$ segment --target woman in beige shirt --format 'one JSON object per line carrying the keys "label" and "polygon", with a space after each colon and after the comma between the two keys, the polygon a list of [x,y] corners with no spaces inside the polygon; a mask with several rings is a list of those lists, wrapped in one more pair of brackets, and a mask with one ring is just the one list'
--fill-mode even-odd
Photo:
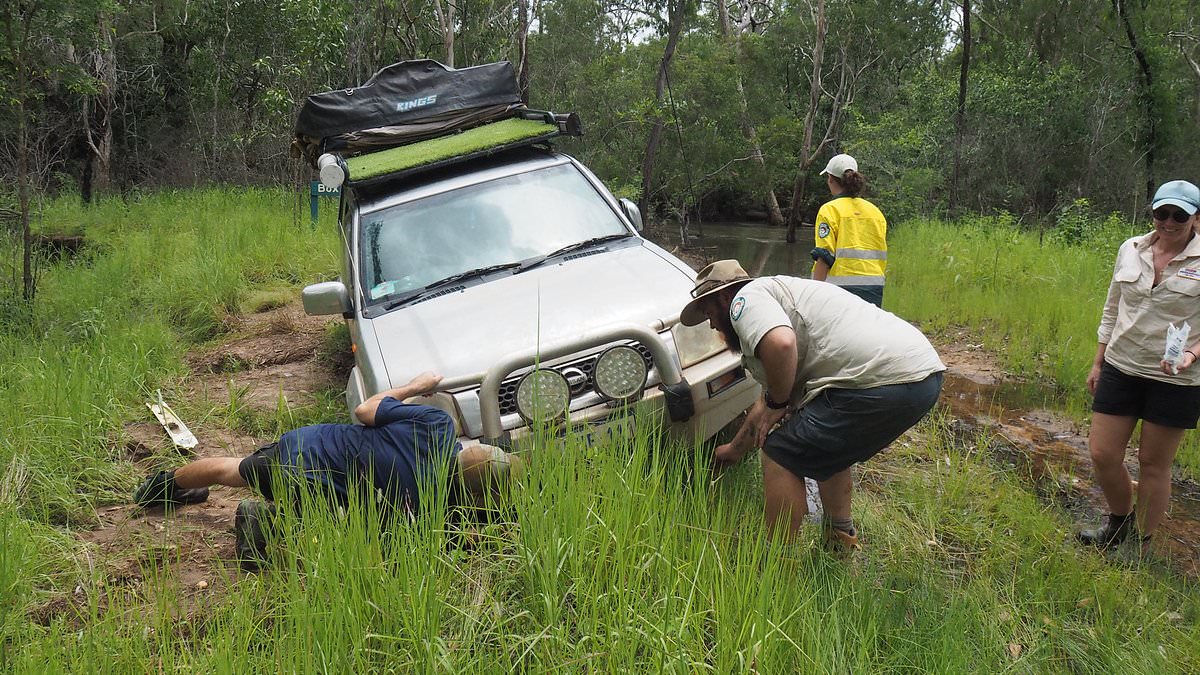
{"label": "woman in beige shirt", "polygon": [[[1194,367],[1200,353],[1200,237],[1195,236],[1200,224],[1200,187],[1178,179],[1161,185],[1152,201],[1154,231],[1125,241],[1119,250],[1098,333],[1099,344],[1087,384],[1093,396],[1093,416],[1089,444],[1095,478],[1102,489],[1110,511],[1106,522],[1096,529],[1079,533],[1081,542],[1108,549],[1139,533],[1145,547],[1165,514],[1171,490],[1171,466],[1185,431],[1196,427],[1200,412],[1200,367]],[[1168,324],[1182,325],[1185,321],[1193,327],[1177,365],[1163,359]],[[1139,481],[1134,484],[1123,462],[1128,444],[1139,418],[1143,422],[1138,453]]]}

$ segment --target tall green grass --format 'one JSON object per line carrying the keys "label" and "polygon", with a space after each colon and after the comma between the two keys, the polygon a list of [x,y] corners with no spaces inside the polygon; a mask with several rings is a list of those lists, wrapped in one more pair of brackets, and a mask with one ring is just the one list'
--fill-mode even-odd
{"label": "tall green grass", "polygon": [[76,259],[46,266],[32,312],[0,328],[0,467],[16,460],[24,464],[33,496],[18,506],[22,514],[40,521],[65,524],[90,518],[89,503],[126,494],[129,470],[114,454],[114,434],[156,388],[167,387],[184,374],[182,357],[188,346],[220,334],[223,319],[253,287],[297,284],[326,278],[336,269],[335,238],[331,226],[313,229],[306,220],[293,224],[291,199],[279,191],[210,190],[160,194],[133,201],[110,199],[86,210],[70,199],[52,203],[42,221],[85,234],[88,248]]}
{"label": "tall green grass", "polygon": [[[889,234],[891,250],[887,308],[920,324],[927,332],[947,338],[958,328],[967,328],[971,340],[978,340],[988,351],[999,355],[1007,372],[1051,385],[1056,393],[1047,404],[1065,408],[1082,420],[1087,419],[1091,399],[1084,384],[1097,348],[1097,330],[1118,247],[1125,238],[1150,230],[1112,219],[1088,229],[1088,235],[1070,243],[1017,227],[1009,217],[971,219],[960,223],[914,221],[901,224]],[[1189,432],[1180,450],[1177,463],[1190,476],[1200,475],[1200,438]]]}
{"label": "tall green grass", "polygon": [[[82,228],[94,243],[86,258],[48,269],[33,321],[0,328],[0,634],[0,669],[15,672],[898,672],[1195,672],[1200,669],[1200,602],[1193,586],[1157,562],[1122,564],[1076,547],[1069,516],[1039,502],[1016,476],[997,468],[982,443],[962,443],[934,416],[913,440],[866,464],[854,507],[867,549],[849,564],[820,552],[813,527],[794,545],[766,541],[761,520],[761,490],[754,460],[713,479],[704,449],[661,444],[646,424],[637,438],[593,447],[538,438],[523,451],[529,465],[518,489],[501,498],[490,521],[451,528],[444,504],[434,504],[413,521],[381,529],[369,504],[342,514],[317,510],[302,519],[281,515],[274,567],[263,574],[241,575],[233,589],[186,617],[177,572],[190,561],[145,555],[144,586],[110,584],[70,535],[70,528],[89,526],[91,502],[126,498],[131,469],[109,439],[150,392],[185,377],[181,356],[198,342],[220,336],[223,320],[256,287],[297,285],[326,277],[337,267],[333,231],[292,224],[290,199],[273,192],[218,190],[150,196],[133,203],[110,201],[91,211],[57,203],[55,219]],[[969,279],[974,272],[936,253],[955,230],[931,224],[897,229],[893,301],[904,302],[903,284],[927,263],[931,280],[920,293],[937,294],[949,269]],[[247,414],[232,399],[221,420],[263,431],[312,420],[323,412],[281,410],[274,420]],[[960,309],[948,291],[940,303],[921,306],[929,321]],[[981,231],[979,248],[998,261],[1000,241]],[[51,597],[62,601],[59,612],[33,611]],[[1019,280],[1015,274],[992,284],[999,292]],[[905,237],[919,235],[929,245],[914,248]],[[1014,336],[1031,330],[1001,321]],[[940,263],[914,262],[908,250]],[[896,310],[912,318],[917,307]]]}
{"label": "tall green grass", "polygon": [[1042,507],[1011,475],[996,471],[981,447],[956,443],[936,419],[923,428],[928,445],[908,449],[869,470],[854,510],[869,545],[855,562],[846,563],[819,551],[814,527],[795,545],[765,540],[751,465],[711,483],[703,455],[683,446],[660,451],[647,435],[607,447],[537,444],[525,453],[531,464],[518,489],[498,506],[503,515],[468,539],[451,534],[440,506],[408,523],[380,531],[370,508],[352,509],[346,517],[317,509],[299,521],[284,514],[275,568],[240,580],[235,593],[189,624],[172,618],[173,591],[168,567],[144,593],[121,596],[79,628],[64,619],[31,633],[29,646],[12,659],[15,673],[52,666],[69,672],[101,662],[115,670],[250,672],[961,672],[1194,672],[1200,665],[1197,596],[1155,567],[1113,565],[1073,545],[1067,521]]}

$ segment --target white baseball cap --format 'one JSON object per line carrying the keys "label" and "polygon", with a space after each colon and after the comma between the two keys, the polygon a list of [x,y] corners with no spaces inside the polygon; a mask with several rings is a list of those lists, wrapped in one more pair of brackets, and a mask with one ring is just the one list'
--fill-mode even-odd
{"label": "white baseball cap", "polygon": [[820,175],[832,175],[834,178],[841,179],[847,170],[852,170],[857,172],[858,168],[857,161],[851,156],[845,153],[836,155],[830,159],[824,170],[820,171]]}

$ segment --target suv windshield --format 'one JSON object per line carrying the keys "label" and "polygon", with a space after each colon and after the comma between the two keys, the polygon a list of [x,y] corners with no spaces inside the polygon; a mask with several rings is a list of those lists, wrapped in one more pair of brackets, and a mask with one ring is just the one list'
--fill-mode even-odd
{"label": "suv windshield", "polygon": [[364,217],[360,243],[363,285],[370,303],[412,291],[463,272],[529,260],[589,239],[629,233],[615,213],[577,169],[570,163],[493,180],[391,207]]}

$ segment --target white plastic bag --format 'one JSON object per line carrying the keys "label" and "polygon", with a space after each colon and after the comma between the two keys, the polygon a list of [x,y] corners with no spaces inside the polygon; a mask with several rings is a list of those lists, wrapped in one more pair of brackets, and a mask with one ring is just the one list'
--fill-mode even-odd
{"label": "white plastic bag", "polygon": [[1166,343],[1163,356],[1163,360],[1171,364],[1173,374],[1178,374],[1178,367],[1182,364],[1184,352],[1190,332],[1190,326],[1185,320],[1180,327],[1176,328],[1174,324],[1168,324]]}

